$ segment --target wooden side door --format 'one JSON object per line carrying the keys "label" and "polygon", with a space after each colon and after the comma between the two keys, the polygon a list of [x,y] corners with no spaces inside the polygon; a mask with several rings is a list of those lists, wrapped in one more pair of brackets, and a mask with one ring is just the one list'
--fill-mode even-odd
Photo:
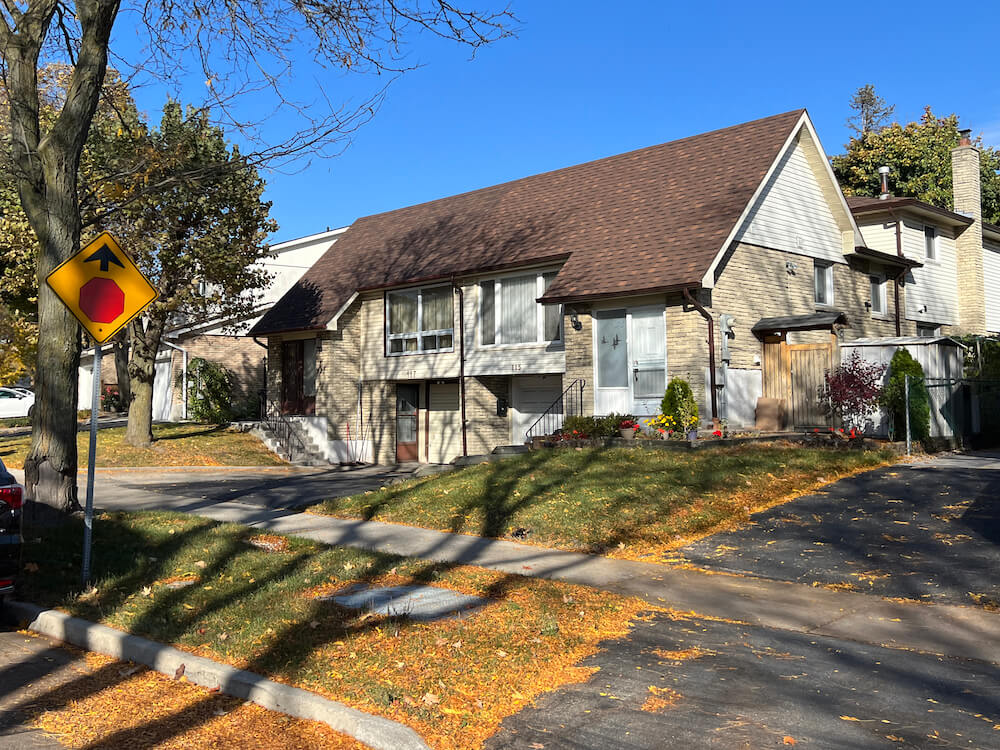
{"label": "wooden side door", "polygon": [[833,344],[802,344],[800,345],[787,345],[789,352],[791,391],[790,413],[792,426],[800,428],[824,426],[829,422],[819,399],[820,389],[824,382],[824,375],[833,365]]}

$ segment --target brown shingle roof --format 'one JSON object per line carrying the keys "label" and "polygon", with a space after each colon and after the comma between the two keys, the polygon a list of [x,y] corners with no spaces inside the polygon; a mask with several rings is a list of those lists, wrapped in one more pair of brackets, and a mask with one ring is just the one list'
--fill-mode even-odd
{"label": "brown shingle roof", "polygon": [[324,327],[355,292],[565,258],[565,262],[545,297],[556,302],[698,285],[804,111],[799,110],[422,204],[359,219],[303,277],[251,330],[253,335]]}

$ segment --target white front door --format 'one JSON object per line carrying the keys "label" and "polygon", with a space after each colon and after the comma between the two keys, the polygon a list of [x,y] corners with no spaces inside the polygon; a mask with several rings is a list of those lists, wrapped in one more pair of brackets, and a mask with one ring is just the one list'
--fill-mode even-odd
{"label": "white front door", "polygon": [[664,310],[662,306],[596,311],[594,317],[595,387],[595,414],[599,415],[632,413],[638,417],[657,414],[665,390],[666,372],[666,354]]}
{"label": "white front door", "polygon": [[[526,432],[558,399],[562,391],[562,378],[556,374],[547,376],[528,376],[514,377],[512,383],[512,432],[511,441],[513,445],[520,445],[526,442]],[[562,426],[562,414],[552,420],[546,419],[545,430],[544,434],[550,434],[555,429]]]}
{"label": "white front door", "polygon": [[651,416],[659,413],[666,386],[666,351],[664,307],[649,307],[629,310],[630,326],[630,348],[632,371],[632,404],[631,413],[636,416]]}

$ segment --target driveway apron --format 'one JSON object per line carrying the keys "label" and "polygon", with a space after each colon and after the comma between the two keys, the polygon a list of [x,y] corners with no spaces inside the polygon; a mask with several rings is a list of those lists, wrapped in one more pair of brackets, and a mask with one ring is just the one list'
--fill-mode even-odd
{"label": "driveway apron", "polygon": [[884,468],[839,481],[820,491],[752,517],[750,525],[708,537],[682,549],[679,557],[701,568],[872,594],[883,597],[994,607],[1000,604],[1000,488],[1000,454],[982,453],[947,456]]}

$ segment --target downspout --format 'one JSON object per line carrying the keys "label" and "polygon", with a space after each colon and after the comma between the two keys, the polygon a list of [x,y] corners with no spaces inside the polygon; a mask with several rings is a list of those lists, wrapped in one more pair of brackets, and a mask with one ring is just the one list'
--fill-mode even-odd
{"label": "downspout", "polygon": [[182,352],[182,420],[187,420],[188,396],[187,397],[188,381],[188,351],[185,349],[168,341],[165,338],[160,341],[167,346]]}
{"label": "downspout", "polygon": [[[895,331],[897,337],[901,336],[900,290],[901,287],[900,278],[906,273],[906,268],[897,273],[894,278],[894,309]],[[904,257],[902,247],[901,220],[890,210],[889,214],[895,221],[895,233],[897,254],[900,258]]]}
{"label": "downspout", "polygon": [[701,314],[708,324],[708,341],[710,372],[711,404],[713,427],[717,429],[719,421],[717,398],[715,355],[714,321],[711,315],[691,294],[689,288],[683,288],[683,298]]}
{"label": "downspout", "polygon": [[459,303],[459,332],[460,354],[460,400],[463,456],[468,457],[467,436],[466,403],[465,370],[464,329],[464,292],[461,286],[456,284],[453,276],[452,284],[458,293]]}
{"label": "downspout", "polygon": [[256,336],[252,336],[251,340],[260,347],[265,349],[264,364],[264,377],[263,390],[258,394],[263,400],[260,406],[261,412],[261,418],[266,417],[269,374],[268,369],[268,360],[269,348],[267,344],[263,344]]}

